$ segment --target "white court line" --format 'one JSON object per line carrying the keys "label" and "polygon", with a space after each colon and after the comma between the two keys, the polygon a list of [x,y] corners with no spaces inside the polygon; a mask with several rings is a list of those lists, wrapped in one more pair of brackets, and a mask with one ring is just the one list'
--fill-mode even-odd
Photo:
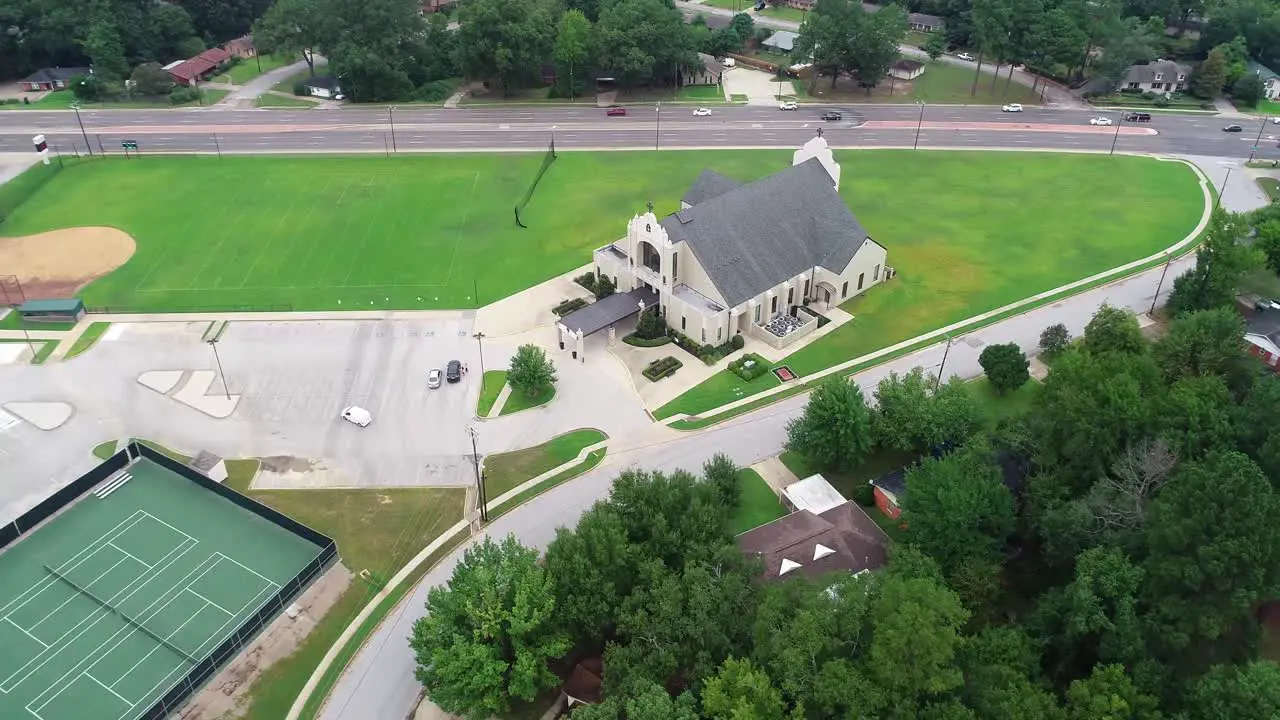
{"label": "white court line", "polygon": [[[118,524],[102,536],[92,542],[70,558],[57,568],[61,572],[71,562],[93,549],[105,538],[109,537],[108,542],[119,535],[112,535],[123,525],[133,519],[135,525],[141,519],[140,514],[143,511],[135,511],[135,513]],[[52,577],[46,577],[0,608],[0,613],[7,617],[11,614],[10,607],[16,602],[20,600],[27,594],[37,590],[43,590],[43,586],[53,583],[56,579]],[[74,569],[80,565],[87,557],[81,559],[68,569]],[[15,611],[26,605],[25,601],[24,604],[12,609]]]}
{"label": "white court line", "polygon": [[47,649],[48,645],[32,634],[29,631],[15,623],[9,618],[5,616],[4,620],[14,627],[18,629],[32,639]]}
{"label": "white court line", "polygon": [[142,511],[146,516],[173,530],[173,531],[186,538],[194,541],[196,539],[184,532],[146,511]]}
{"label": "white court line", "polygon": [[[108,615],[110,613],[104,608],[100,608],[83,619],[61,636],[54,641],[53,645],[56,649],[34,668],[11,686],[15,688],[36,672],[69,646],[73,642]],[[164,557],[168,558],[182,548],[182,553],[175,555],[162,565],[151,577],[154,577],[164,570],[175,561],[182,556],[198,543],[193,543],[185,549],[180,546],[171,550],[169,554]],[[10,681],[34,662],[40,659],[40,655],[37,655],[12,674],[7,678],[0,682],[0,692],[8,693],[11,690],[5,688],[6,685],[10,685]],[[69,634],[89,621],[89,619],[94,621],[82,629],[65,645],[61,645],[61,641]],[[109,601],[114,601],[117,597],[140,579],[147,578],[146,574],[138,578],[136,578],[114,595]],[[126,600],[136,594],[146,584],[140,585],[122,599]],[[78,667],[74,668],[59,678],[59,682]],[[152,604],[144,608],[144,612],[161,599],[157,598]],[[110,641],[109,639],[101,644],[98,648]],[[37,698],[41,697],[44,693],[42,692]],[[44,692],[49,692],[47,687]]]}
{"label": "white court line", "polygon": [[[122,627],[101,643],[92,651],[87,654],[83,659],[52,683],[43,691],[27,704],[27,708],[30,713],[37,714],[30,709],[32,704],[49,693],[52,688],[60,684],[70,675],[74,672],[80,671],[87,664],[91,664],[96,663],[98,659],[106,656],[126,640],[127,636],[119,640],[104,653],[99,654],[103,647],[127,631],[132,632],[137,630],[125,622]],[[141,617],[141,615],[152,609],[166,595],[173,590],[172,586],[170,589],[160,595],[142,610],[139,617],[138,622],[142,622],[153,617],[168,606],[176,596],[171,597],[165,604],[146,617]],[[67,682],[52,695],[35,709],[39,710],[42,709],[71,685],[71,682]],[[105,613],[97,619],[90,627],[100,622]],[[183,580],[190,576],[199,566],[191,570]],[[89,628],[87,628],[76,635],[77,638]],[[124,599],[127,599],[137,592],[136,590]]]}
{"label": "white court line", "polygon": [[98,684],[112,694],[131,707],[137,704],[136,702],[132,702],[122,696],[111,688],[107,686],[95,677],[87,672],[82,672],[80,677],[86,677]]}
{"label": "white court line", "polygon": [[154,566],[145,562],[111,542],[108,542],[108,545],[113,548],[124,554],[128,557],[150,569]]}
{"label": "white court line", "polygon": [[[33,630],[37,628],[45,621],[58,612],[61,608],[81,594],[77,591],[56,608],[52,610],[29,628]],[[109,573],[126,560],[122,557],[115,563],[101,573],[90,582],[86,587],[90,587],[96,582]]]}
{"label": "white court line", "polygon": [[272,590],[270,587],[264,587],[244,604],[235,614],[229,614],[229,618],[211,635],[202,642],[197,648],[198,653],[193,656],[200,657],[199,653],[205,652],[204,647],[212,640],[216,641],[224,629],[254,603],[259,601],[264,592]]}
{"label": "white court line", "polygon": [[197,597],[207,605],[216,609],[217,609],[226,614],[234,617],[233,613],[229,611],[200,594],[192,590],[188,586],[185,591]]}
{"label": "white court line", "polygon": [[222,555],[223,558],[235,564],[262,579],[268,583],[277,587],[281,587],[279,584],[267,577],[257,572],[245,565],[219,552],[218,555]]}
{"label": "white court line", "polygon": [[[169,649],[160,643],[156,643],[153,647],[124,674],[113,684],[113,686],[128,677],[138,665],[145,661],[158,650],[163,647],[167,650]],[[203,608],[198,608],[190,617],[163,639],[167,642],[171,642],[171,638],[179,631],[199,615]],[[150,690],[143,695],[143,699],[137,702],[130,704],[130,708],[126,712],[131,711],[134,706],[143,701],[150,695]],[[171,670],[165,677],[167,678],[172,672]],[[182,667],[181,659],[178,668]]]}

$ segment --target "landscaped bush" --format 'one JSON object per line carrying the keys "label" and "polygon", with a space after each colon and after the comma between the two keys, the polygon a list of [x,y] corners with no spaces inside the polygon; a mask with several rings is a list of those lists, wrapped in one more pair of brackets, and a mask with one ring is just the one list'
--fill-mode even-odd
{"label": "landscaped bush", "polygon": [[589,291],[595,293],[596,289],[597,279],[594,272],[588,272],[574,278],[574,281]]}
{"label": "landscaped bush", "polygon": [[642,338],[633,333],[623,337],[623,343],[637,347],[655,347],[671,343],[671,338],[665,335],[657,338]]}
{"label": "landscaped bush", "polygon": [[740,350],[745,346],[745,340],[741,334],[736,334],[731,338],[730,344],[733,351]]}
{"label": "landscaped bush", "polygon": [[666,337],[667,329],[662,319],[658,313],[658,308],[654,306],[643,311],[639,316],[634,336],[639,339],[652,340]]}
{"label": "landscaped bush", "polygon": [[712,365],[741,347],[741,345],[735,345],[732,339],[718,346],[697,342],[673,328],[668,328],[667,333],[678,346],[701,360],[708,365]]}
{"label": "landscaped bush", "polygon": [[303,79],[293,83],[292,91],[295,96],[305,97],[310,96],[310,90]]}
{"label": "landscaped bush", "polygon": [[578,298],[564,300],[553,308],[553,312],[558,316],[562,317],[589,304],[586,299]]}
{"label": "landscaped bush", "polygon": [[199,98],[199,90],[193,87],[179,86],[181,87],[175,87],[169,92],[168,97],[170,104],[179,105],[194,101]]}
{"label": "landscaped bush", "polygon": [[419,88],[416,94],[418,100],[428,102],[439,102],[448,99],[456,90],[458,83],[457,79],[451,78],[447,78],[427,83]]}
{"label": "landscaped bush", "polygon": [[769,372],[769,362],[758,354],[748,353],[728,364],[728,369],[748,383]]}
{"label": "landscaped bush", "polygon": [[601,276],[596,279],[595,286],[593,291],[597,299],[601,299],[607,297],[615,292],[616,288],[611,278],[607,276]]}
{"label": "landscaped bush", "polygon": [[641,372],[648,379],[655,382],[674,373],[683,366],[682,362],[672,356],[668,356],[652,362]]}

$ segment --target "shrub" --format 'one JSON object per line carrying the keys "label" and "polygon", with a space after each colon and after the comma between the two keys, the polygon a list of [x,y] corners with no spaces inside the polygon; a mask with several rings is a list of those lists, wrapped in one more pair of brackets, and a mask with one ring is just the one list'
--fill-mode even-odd
{"label": "shrub", "polygon": [[732,337],[729,343],[734,351],[741,350],[745,344],[745,340],[741,334],[737,334]]}
{"label": "shrub", "polygon": [[1071,340],[1071,335],[1064,324],[1058,323],[1045,328],[1040,337],[1039,348],[1045,356],[1053,356],[1066,350]]}
{"label": "shrub", "polygon": [[672,356],[668,356],[652,362],[642,370],[642,374],[651,381],[655,382],[674,373],[683,366],[682,362]]}
{"label": "shrub", "polygon": [[553,308],[553,313],[561,317],[581,308],[588,304],[587,300],[580,298],[566,299]]}
{"label": "shrub", "polygon": [[611,278],[603,275],[596,279],[594,293],[598,300],[613,294],[616,288]]}
{"label": "shrub", "polygon": [[457,83],[454,79],[443,79],[427,83],[418,89],[416,94],[418,100],[429,102],[440,102],[449,98],[456,91]]}
{"label": "shrub", "polygon": [[304,80],[299,80],[294,83],[292,89],[294,95],[304,97],[310,96],[310,91]]}
{"label": "shrub", "polygon": [[1164,95],[1158,95],[1153,101],[1153,105],[1158,108],[1163,108],[1169,106],[1170,100],[1168,96]]}
{"label": "shrub", "polygon": [[665,338],[670,341],[666,336],[667,328],[658,313],[658,309],[655,305],[640,314],[634,334],[638,339],[653,340],[660,338]]}
{"label": "shrub", "polygon": [[594,272],[588,272],[574,278],[574,282],[575,282],[587,290],[593,293],[596,291],[596,285],[597,279]]}
{"label": "shrub", "polygon": [[748,383],[769,372],[769,362],[758,354],[748,353],[728,364],[728,369]]}
{"label": "shrub", "polygon": [[979,356],[979,363],[995,391],[999,394],[1019,388],[1029,380],[1028,360],[1019,347],[1014,343],[988,345]]}
{"label": "shrub", "polygon": [[667,344],[672,342],[671,338],[664,335],[657,338],[642,338],[633,333],[623,337],[623,342],[629,345],[637,347],[656,347]]}
{"label": "shrub", "polygon": [[175,105],[180,105],[194,101],[199,98],[199,91],[193,87],[179,86],[181,87],[175,87],[169,92],[168,97],[170,104]]}

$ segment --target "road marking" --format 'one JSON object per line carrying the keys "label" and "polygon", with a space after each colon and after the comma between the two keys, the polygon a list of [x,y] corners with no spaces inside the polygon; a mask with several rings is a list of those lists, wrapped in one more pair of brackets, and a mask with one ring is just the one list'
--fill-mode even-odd
{"label": "road marking", "polygon": [[16,426],[20,423],[20,420],[16,417],[0,409],[0,431],[6,430]]}

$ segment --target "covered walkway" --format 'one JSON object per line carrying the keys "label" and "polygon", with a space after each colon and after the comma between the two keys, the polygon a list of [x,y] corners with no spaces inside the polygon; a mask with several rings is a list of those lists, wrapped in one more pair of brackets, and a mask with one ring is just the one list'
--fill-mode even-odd
{"label": "covered walkway", "polygon": [[567,335],[569,341],[574,343],[574,357],[578,358],[584,350],[584,338],[606,328],[659,303],[659,296],[657,292],[646,287],[641,287],[626,293],[615,293],[568,314],[561,318],[557,324],[557,332],[560,349],[564,349]]}

